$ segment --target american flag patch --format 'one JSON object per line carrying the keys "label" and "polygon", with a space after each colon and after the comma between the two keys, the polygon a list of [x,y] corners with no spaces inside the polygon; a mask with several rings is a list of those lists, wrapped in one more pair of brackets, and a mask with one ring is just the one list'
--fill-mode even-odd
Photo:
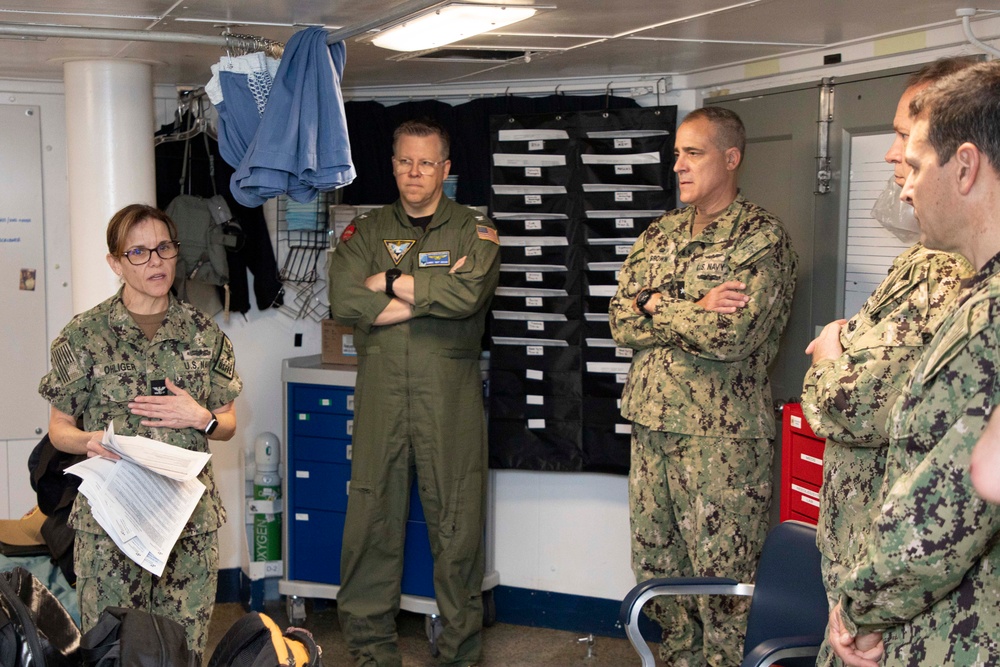
{"label": "american flag patch", "polygon": [[485,225],[477,225],[476,227],[478,235],[480,239],[490,241],[498,245],[500,244],[498,236],[497,230]]}

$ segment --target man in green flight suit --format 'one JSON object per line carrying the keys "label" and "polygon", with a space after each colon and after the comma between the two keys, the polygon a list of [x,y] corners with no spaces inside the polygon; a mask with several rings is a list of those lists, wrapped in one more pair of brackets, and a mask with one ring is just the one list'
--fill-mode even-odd
{"label": "man in green flight suit", "polygon": [[888,416],[889,443],[882,492],[864,548],[837,588],[840,602],[831,612],[828,636],[832,650],[850,667],[899,667],[1000,664],[1000,506],[989,504],[976,494],[969,474],[972,451],[1000,397],[1000,339],[996,325],[1000,314],[1000,62],[977,64],[938,81],[916,96],[910,106],[913,123],[904,158],[912,169],[902,190],[902,198],[913,205],[924,247],[962,254],[976,271],[914,366],[909,381]]}
{"label": "man in green flight suit", "polygon": [[[633,423],[629,490],[633,569],[638,581],[667,576],[722,576],[748,582],[754,574],[768,524],[774,418],[767,371],[789,316],[796,278],[796,256],[782,222],[738,193],[737,178],[745,147],[745,129],[737,114],[722,107],[707,107],[691,112],[678,128],[675,143],[675,162],[680,200],[689,206],[664,214],[637,240],[622,267],[609,315],[613,335],[618,344],[635,350],[622,399],[621,414]],[[741,663],[747,608],[745,599],[663,598],[649,605],[664,631],[659,653],[665,664],[677,667],[734,667]]]}
{"label": "man in green flight suit", "polygon": [[356,665],[401,666],[394,618],[399,610],[404,541],[411,485],[415,474],[433,553],[435,598],[445,627],[437,642],[440,664],[466,666],[478,661],[481,652],[483,547],[487,453],[479,357],[487,312],[499,278],[499,238],[494,224],[484,216],[443,196],[443,183],[450,170],[448,134],[436,121],[406,121],[395,130],[392,161],[400,198],[396,203],[357,217],[345,231],[329,265],[329,291],[332,315],[339,323],[353,326],[359,361],[355,398],[352,471],[343,543],[338,611],[342,629]]}

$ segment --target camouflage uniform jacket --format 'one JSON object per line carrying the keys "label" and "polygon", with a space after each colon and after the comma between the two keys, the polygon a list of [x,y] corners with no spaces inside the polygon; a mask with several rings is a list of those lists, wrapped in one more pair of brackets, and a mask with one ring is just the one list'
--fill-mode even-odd
{"label": "camouflage uniform jacket", "polygon": [[886,421],[890,410],[909,379],[911,370],[957,296],[962,279],[972,276],[973,269],[962,256],[927,249],[918,243],[896,258],[887,276],[860,310],[841,330],[840,341],[844,351],[840,357],[813,364],[805,376],[802,398],[803,413],[815,433],[827,439],[823,465],[824,481],[820,491],[821,510],[817,536],[818,545],[825,558],[840,564],[850,564],[861,550],[860,540],[871,523],[870,513],[881,489],[888,439]]}
{"label": "camouflage uniform jacket", "polygon": [[[775,432],[767,367],[776,354],[779,339],[789,315],[795,285],[797,258],[780,220],[738,195],[734,202],[694,239],[690,237],[695,212],[693,206],[669,212],[651,225],[635,243],[620,272],[618,290],[610,305],[610,322],[615,341],[636,351],[623,392],[621,415],[653,430],[690,435],[738,438],[771,438]],[[713,313],[696,304],[710,289],[728,280],[744,281],[750,302],[733,314]],[[633,310],[635,295],[645,286],[661,292],[662,298],[651,318]]]}
{"label": "camouflage uniform jacket", "polygon": [[1000,665],[1000,506],[985,503],[974,491],[969,475],[971,452],[1000,396],[1000,279],[1000,253],[978,272],[944,320],[912,371],[911,380],[889,414],[889,438],[882,501],[860,557],[840,588],[848,630],[885,629],[886,665]]}
{"label": "camouflage uniform jacket", "polygon": [[[208,451],[206,435],[197,428],[174,429],[143,426],[139,423],[145,418],[130,413],[128,402],[134,396],[151,394],[151,382],[168,377],[211,411],[234,400],[243,387],[236,372],[233,348],[228,338],[208,316],[171,296],[165,320],[152,341],[148,341],[125,308],[120,291],[114,296],[74,318],[51,344],[51,369],[40,381],[39,392],[54,408],[81,419],[84,431],[102,431],[113,419],[116,434],[147,436],[189,450]],[[181,534],[187,536],[217,530],[225,520],[225,513],[209,462],[198,477],[208,487]],[[80,531],[99,534],[104,532],[92,515],[88,500],[79,494],[70,517],[70,524]]]}

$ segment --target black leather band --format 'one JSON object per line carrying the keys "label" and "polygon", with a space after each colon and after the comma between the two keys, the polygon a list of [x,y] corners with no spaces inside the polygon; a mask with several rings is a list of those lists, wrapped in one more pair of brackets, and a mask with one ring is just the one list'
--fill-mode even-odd
{"label": "black leather band", "polygon": [[396,268],[385,271],[385,293],[389,296],[394,298],[396,296],[393,290],[393,282],[402,275],[401,269]]}

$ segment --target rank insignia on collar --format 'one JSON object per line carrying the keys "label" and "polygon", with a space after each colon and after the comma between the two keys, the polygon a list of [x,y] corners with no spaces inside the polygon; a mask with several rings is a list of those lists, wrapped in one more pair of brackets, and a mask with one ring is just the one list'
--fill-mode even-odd
{"label": "rank insignia on collar", "polygon": [[384,243],[395,265],[398,265],[399,263],[406,254],[413,246],[417,240],[384,240]]}

